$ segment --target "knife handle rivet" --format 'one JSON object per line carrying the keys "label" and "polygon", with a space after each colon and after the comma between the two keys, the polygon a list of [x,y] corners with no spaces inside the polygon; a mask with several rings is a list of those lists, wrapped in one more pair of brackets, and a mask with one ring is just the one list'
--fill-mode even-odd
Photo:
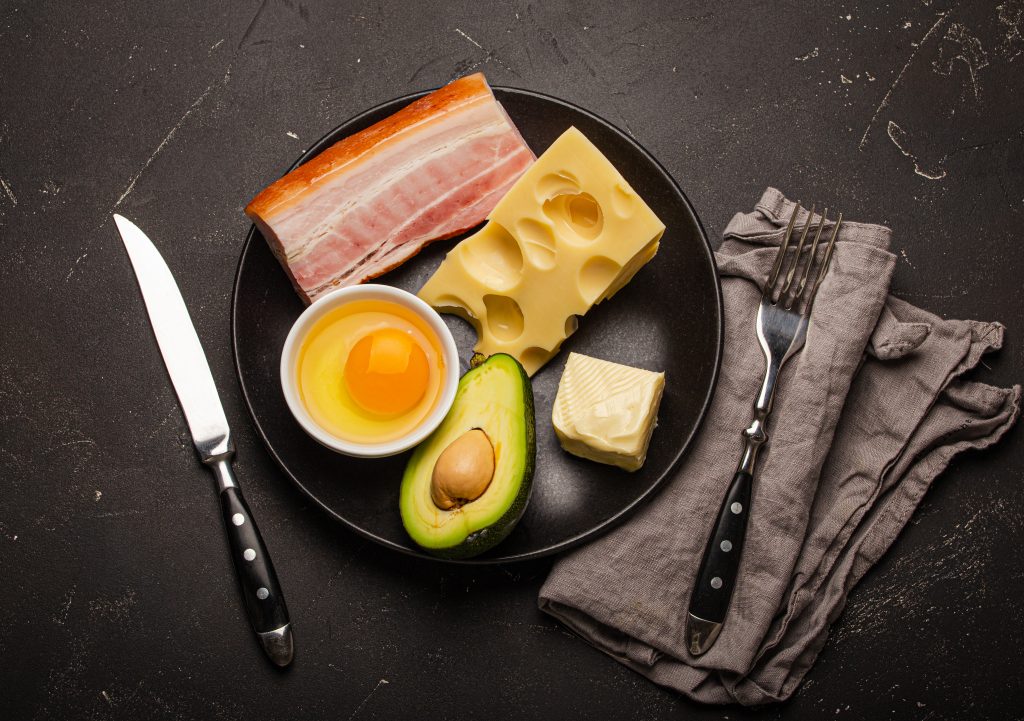
{"label": "knife handle rivet", "polygon": [[232,517],[232,523],[236,526],[242,526],[245,521],[243,514],[239,513],[235,513]]}
{"label": "knife handle rivet", "polygon": [[256,556],[255,550],[251,548],[246,548],[243,553],[243,558],[247,561],[253,561]]}
{"label": "knife handle rivet", "polygon": [[256,592],[257,599],[264,600],[269,597],[269,591],[264,587],[260,587]]}
{"label": "knife handle rivet", "polygon": [[716,576],[711,579],[710,584],[712,588],[717,590],[721,588],[723,584],[722,578]]}
{"label": "knife handle rivet", "polygon": [[731,512],[735,515],[739,515],[742,512],[743,508],[742,504],[738,502],[733,502],[730,507]]}

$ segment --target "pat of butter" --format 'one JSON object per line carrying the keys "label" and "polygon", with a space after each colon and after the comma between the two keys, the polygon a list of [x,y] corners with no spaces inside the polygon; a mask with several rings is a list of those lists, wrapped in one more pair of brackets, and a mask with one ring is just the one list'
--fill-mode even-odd
{"label": "pat of butter", "polygon": [[574,455],[634,471],[643,466],[652,433],[656,425],[657,414],[665,383],[665,373],[658,373],[594,358],[573,352],[569,356],[560,381],[552,413],[553,426],[563,448]]}
{"label": "pat of butter", "polygon": [[563,341],[576,330],[578,317],[619,290],[655,255],[665,226],[603,154],[575,127],[562,134],[514,184],[488,217],[486,226],[457,245],[419,292],[420,297],[435,308],[460,315],[473,324],[479,337],[475,350],[486,355],[502,352],[517,358],[531,376],[556,354]]}

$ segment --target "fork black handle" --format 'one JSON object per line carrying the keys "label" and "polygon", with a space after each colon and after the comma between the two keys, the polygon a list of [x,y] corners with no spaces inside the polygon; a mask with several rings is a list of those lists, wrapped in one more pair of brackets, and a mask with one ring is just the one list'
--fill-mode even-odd
{"label": "fork black handle", "polygon": [[702,561],[697,574],[689,605],[688,634],[687,642],[692,654],[700,655],[715,642],[725,620],[738,575],[749,514],[752,491],[752,475],[742,470],[736,472],[721,505],[718,516],[705,549]]}

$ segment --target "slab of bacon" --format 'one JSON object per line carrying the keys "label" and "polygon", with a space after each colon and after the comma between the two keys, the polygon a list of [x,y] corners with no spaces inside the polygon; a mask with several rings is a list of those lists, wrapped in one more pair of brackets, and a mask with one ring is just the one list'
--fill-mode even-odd
{"label": "slab of bacon", "polygon": [[267,187],[245,209],[273,250],[306,303],[334,288],[361,283],[397,267],[432,241],[456,235],[480,223],[535,158],[491,90],[481,73],[458,79],[416,101],[391,116],[362,131],[344,139]]}

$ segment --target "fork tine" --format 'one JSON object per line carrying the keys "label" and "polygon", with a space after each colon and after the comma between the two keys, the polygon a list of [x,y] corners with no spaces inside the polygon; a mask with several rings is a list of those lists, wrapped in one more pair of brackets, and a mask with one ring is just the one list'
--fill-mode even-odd
{"label": "fork tine", "polygon": [[785,282],[778,296],[778,302],[781,302],[786,295],[790,288],[797,269],[800,263],[801,257],[810,225],[814,215],[816,206],[812,204],[809,214],[803,228],[796,251],[794,261],[787,274]]}
{"label": "fork tine", "polygon": [[784,307],[788,309],[792,308],[794,304],[798,302],[803,295],[811,270],[815,265],[816,256],[822,231],[827,219],[828,207],[826,206],[823,211],[818,222],[811,247],[809,251],[808,259],[805,265],[798,285],[795,290],[787,301]]}
{"label": "fork tine", "polygon": [[798,200],[795,205],[787,226],[786,232],[776,257],[773,267],[763,288],[763,297],[770,297],[785,257],[791,239],[797,216],[801,208],[800,202]]}
{"label": "fork tine", "polygon": [[834,226],[833,232],[826,248],[825,254],[816,278],[809,295],[803,313],[808,314],[814,301],[817,292],[829,268],[831,257],[843,217],[843,214],[840,212]]}

